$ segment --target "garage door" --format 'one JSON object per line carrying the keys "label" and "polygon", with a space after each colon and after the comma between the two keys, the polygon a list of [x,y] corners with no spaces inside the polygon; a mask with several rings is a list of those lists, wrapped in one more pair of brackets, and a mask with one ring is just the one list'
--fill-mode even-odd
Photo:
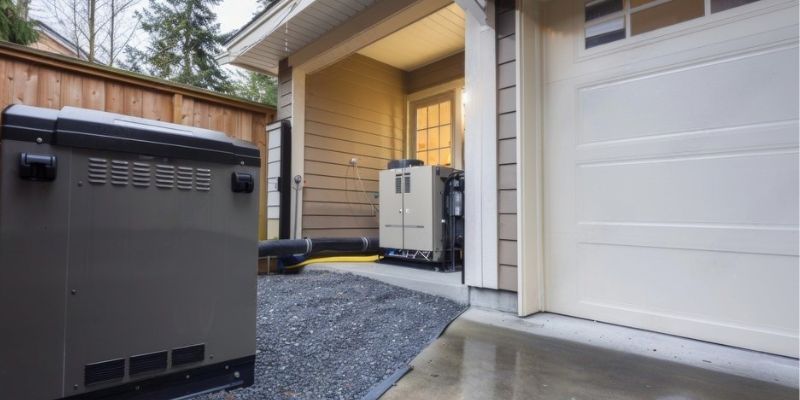
{"label": "garage door", "polygon": [[544,9],[544,111],[545,307],[550,311],[795,357],[798,351],[798,12],[795,1],[695,0],[571,0],[545,3]]}

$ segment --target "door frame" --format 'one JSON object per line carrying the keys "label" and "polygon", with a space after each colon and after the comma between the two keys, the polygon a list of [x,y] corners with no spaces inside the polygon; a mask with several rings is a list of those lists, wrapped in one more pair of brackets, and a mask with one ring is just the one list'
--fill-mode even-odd
{"label": "door frame", "polygon": [[538,2],[528,1],[519,1],[516,13],[517,38],[516,42],[517,110],[516,126],[517,132],[517,236],[518,240],[517,269],[518,316],[525,316],[545,310],[543,219],[543,178],[542,159],[543,127],[542,123],[543,109],[543,97],[542,93],[543,79],[542,69],[543,61],[542,33],[540,27],[540,7]]}

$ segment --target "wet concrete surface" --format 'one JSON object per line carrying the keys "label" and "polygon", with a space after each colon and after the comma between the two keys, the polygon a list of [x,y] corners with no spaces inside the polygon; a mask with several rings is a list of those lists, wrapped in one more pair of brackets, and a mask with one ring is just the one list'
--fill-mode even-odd
{"label": "wet concrete surface", "polygon": [[530,334],[458,319],[450,327],[445,334],[414,359],[412,370],[384,395],[381,399],[557,399],[561,400],[610,399],[620,400],[633,399],[683,400],[687,399],[764,400],[798,399],[798,389],[632,354],[588,346],[584,344]]}

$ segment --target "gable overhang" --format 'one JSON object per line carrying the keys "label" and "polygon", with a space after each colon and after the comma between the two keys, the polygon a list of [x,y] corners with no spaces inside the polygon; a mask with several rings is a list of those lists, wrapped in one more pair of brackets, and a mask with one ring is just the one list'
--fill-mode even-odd
{"label": "gable overhang", "polygon": [[242,28],[224,44],[224,52],[216,57],[221,64],[230,64],[257,71],[277,75],[279,62],[315,41],[375,3],[375,0],[278,0]]}
{"label": "gable overhang", "polygon": [[[303,69],[309,73],[323,68],[449,5],[454,0],[279,0],[245,26],[224,45],[226,51],[218,56],[218,61],[224,64],[230,64],[257,71],[277,75],[279,62],[287,59],[287,66]],[[473,12],[486,13],[480,6],[480,0],[469,0]]]}

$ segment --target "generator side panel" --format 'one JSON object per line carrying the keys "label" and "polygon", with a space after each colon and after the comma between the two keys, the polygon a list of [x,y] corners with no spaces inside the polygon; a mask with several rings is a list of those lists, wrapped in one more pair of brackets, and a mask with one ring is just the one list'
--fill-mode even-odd
{"label": "generator side panel", "polygon": [[[71,170],[70,165],[71,151],[44,144],[6,140],[0,144],[0,319],[3,325],[0,331],[0,397],[11,399],[52,399],[62,397],[65,313],[67,257]],[[20,177],[20,157],[22,153],[56,157],[56,175],[53,181],[31,181]]]}
{"label": "generator side panel", "polygon": [[[134,154],[74,149],[72,161],[72,198],[68,285],[70,292],[67,305],[65,392],[75,394],[248,356],[255,352],[259,168],[144,156]],[[234,193],[231,186],[231,175],[233,171],[252,173],[256,186],[252,193]],[[119,359],[125,366],[122,376],[114,368]],[[134,368],[134,357],[138,360],[152,360]],[[95,378],[107,378],[112,372],[114,377],[94,382]],[[95,377],[88,372],[99,370]]]}
{"label": "generator side panel", "polygon": [[379,171],[379,237],[381,247],[389,249],[404,249],[403,236],[404,225],[403,205],[404,187],[405,183],[404,174],[405,169],[392,169]]}

